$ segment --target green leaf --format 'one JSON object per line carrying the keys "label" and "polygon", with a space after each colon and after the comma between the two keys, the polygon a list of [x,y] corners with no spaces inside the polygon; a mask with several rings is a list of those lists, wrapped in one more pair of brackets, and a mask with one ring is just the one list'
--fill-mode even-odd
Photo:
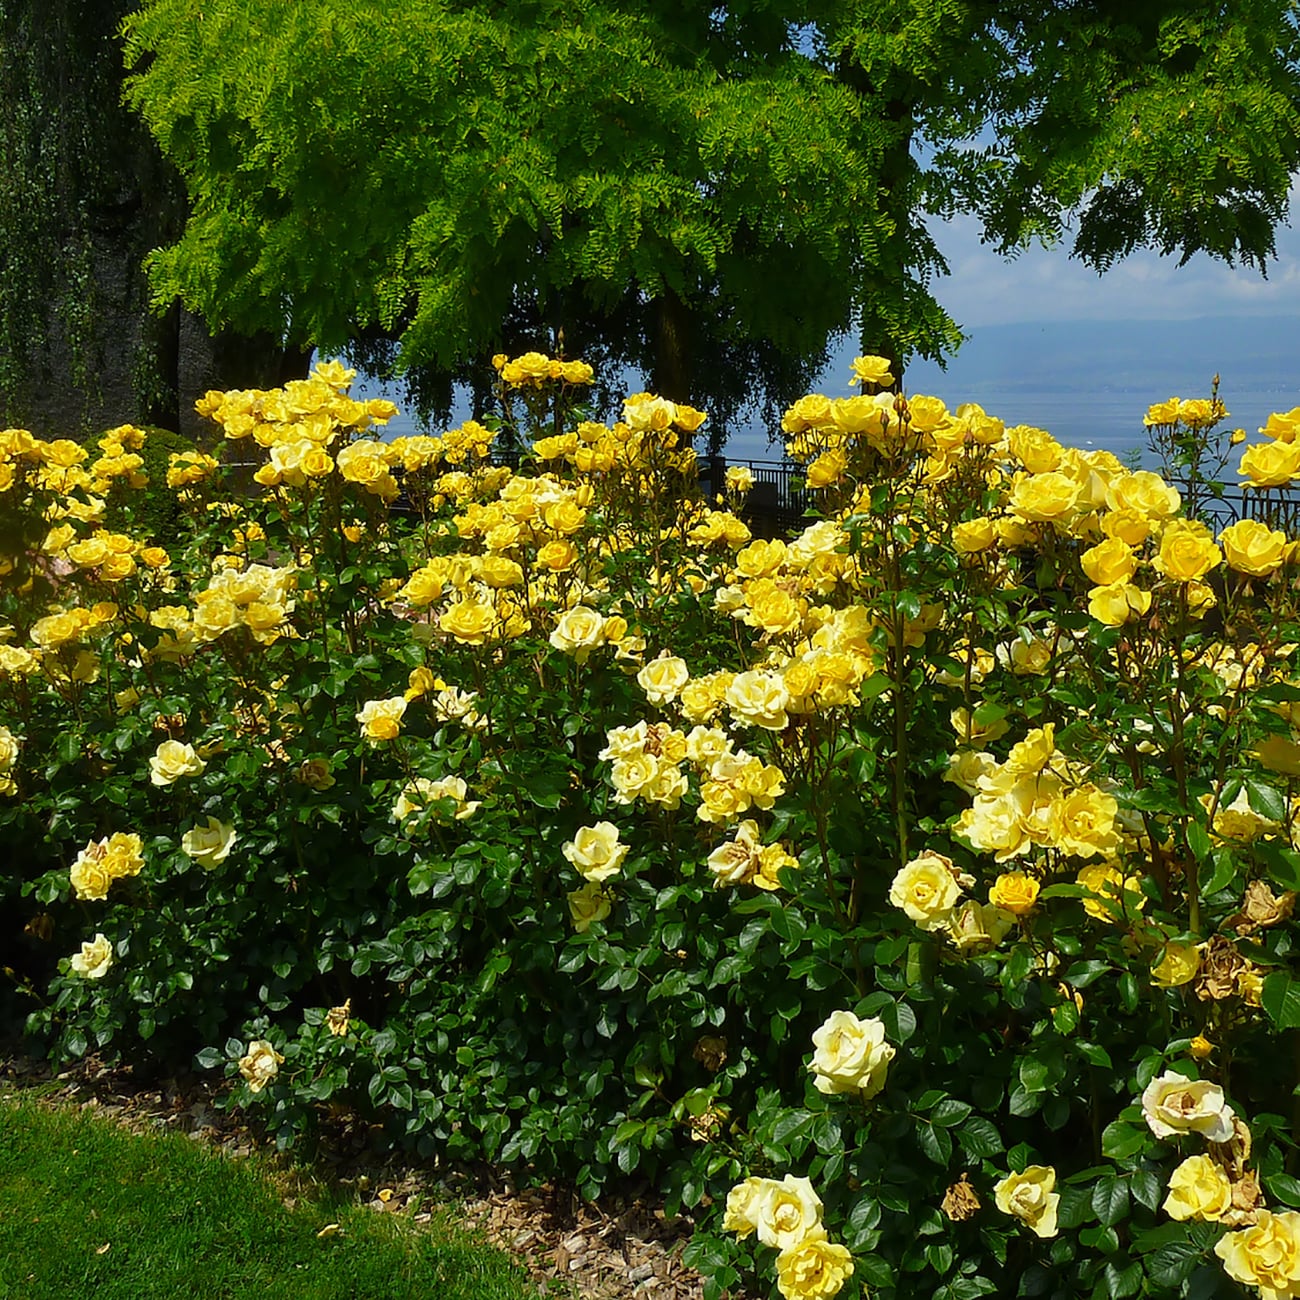
{"label": "green leaf", "polygon": [[1198,822],[1192,821],[1187,824],[1187,837],[1189,849],[1198,860],[1203,861],[1208,857],[1211,851],[1212,843],[1207,829]]}
{"label": "green leaf", "polygon": [[1285,797],[1278,789],[1256,777],[1246,777],[1245,785],[1251,807],[1254,811],[1275,822],[1284,823],[1288,815]]}
{"label": "green leaf", "polygon": [[917,1141],[922,1150],[929,1159],[940,1166],[946,1167],[951,1159],[953,1147],[952,1136],[947,1130],[936,1126],[927,1121],[922,1121],[916,1128]]}
{"label": "green leaf", "polygon": [[1181,1286],[1191,1274],[1203,1250],[1191,1241],[1171,1242],[1161,1247],[1148,1256],[1145,1261],[1146,1272],[1151,1281],[1160,1287],[1173,1289]]}
{"label": "green leaf", "polygon": [[1153,1212],[1157,1209],[1163,1199],[1164,1185],[1154,1172],[1144,1169],[1134,1171],[1129,1177],[1130,1192],[1134,1199]]}
{"label": "green leaf", "polygon": [[1289,974],[1279,970],[1264,980],[1261,998],[1262,1006],[1279,1030],[1300,1027],[1300,981],[1293,980]]}
{"label": "green leaf", "polygon": [[1112,969],[1109,963],[1097,960],[1087,960],[1074,963],[1067,969],[1064,978],[1065,982],[1077,988],[1085,988],[1097,979]]}
{"label": "green leaf", "polygon": [[1103,1271],[1107,1300],[1123,1300],[1138,1293],[1142,1283],[1143,1271],[1141,1262],[1121,1259],[1108,1260]]}
{"label": "green leaf", "polygon": [[960,1123],[971,1114],[972,1108],[969,1104],[952,1098],[940,1102],[934,1107],[929,1116],[930,1122],[941,1127],[951,1127]]}
{"label": "green leaf", "polygon": [[1047,1063],[1035,1056],[1026,1056],[1021,1059],[1019,1070],[1020,1083],[1026,1092],[1037,1093],[1044,1091],[1051,1081],[1052,1073]]}
{"label": "green leaf", "polygon": [[1091,1197],[1091,1204],[1100,1222],[1106,1226],[1113,1226],[1119,1223],[1127,1216],[1129,1208],[1129,1187],[1124,1179],[1113,1176],[1101,1179],[1093,1186]]}
{"label": "green leaf", "polygon": [[989,1120],[981,1116],[972,1116],[956,1130],[957,1141],[968,1156],[975,1158],[986,1158],[997,1154],[1003,1150],[1004,1144],[996,1126]]}
{"label": "green leaf", "polygon": [[1113,1160],[1127,1160],[1141,1151],[1146,1144],[1149,1134],[1147,1130],[1117,1119],[1105,1128],[1102,1135],[1102,1153]]}
{"label": "green leaf", "polygon": [[1215,850],[1211,857],[1213,868],[1209,877],[1202,885],[1202,894],[1208,897],[1229,886],[1235,878],[1239,869],[1239,861],[1237,855],[1227,847]]}
{"label": "green leaf", "polygon": [[1263,1180],[1265,1185],[1274,1198],[1288,1206],[1300,1207],[1300,1180],[1281,1172],[1271,1174],[1265,1174]]}

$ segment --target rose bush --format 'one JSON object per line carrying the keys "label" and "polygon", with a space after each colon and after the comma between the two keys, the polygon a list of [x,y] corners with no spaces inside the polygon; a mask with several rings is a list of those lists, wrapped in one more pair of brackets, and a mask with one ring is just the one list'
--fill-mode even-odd
{"label": "rose bush", "polygon": [[[165,477],[182,520],[161,537],[133,529],[147,434],[122,427],[87,448],[0,433],[0,842],[12,847],[0,880],[14,988],[30,1037],[60,1060],[90,1052],[226,1072],[230,1104],[256,1106],[284,1144],[309,1131],[320,1110],[348,1111],[416,1152],[513,1164],[521,1177],[571,1177],[585,1194],[635,1172],[698,1218],[691,1254],[715,1296],[745,1277],[789,1296],[1209,1296],[1236,1284],[1297,1296],[1295,1064],[1286,1038],[1300,1028],[1293,905],[1300,878],[1300,690],[1297,545],[1261,495],[1256,526],[1208,527],[1193,491],[965,405],[880,391],[889,369],[864,358],[859,396],[796,402],[782,423],[818,511],[794,536],[756,539],[744,516],[745,478],[731,475],[722,500],[700,500],[691,438],[704,414],[642,393],[608,424],[575,407],[587,368],[532,353],[498,360],[498,413],[434,436],[381,439],[391,405],[352,399],[349,373],[333,362],[282,389],[209,394],[199,405],[218,430],[213,452],[177,452]],[[1147,414],[1158,446],[1205,449],[1222,407],[1173,401]],[[1240,474],[1260,490],[1300,475],[1281,416],[1241,455]],[[517,470],[490,462],[496,428],[532,444]]]}

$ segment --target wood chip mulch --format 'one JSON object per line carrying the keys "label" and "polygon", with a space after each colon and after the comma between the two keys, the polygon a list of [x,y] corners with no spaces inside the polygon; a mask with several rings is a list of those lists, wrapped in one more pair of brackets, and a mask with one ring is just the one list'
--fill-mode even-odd
{"label": "wood chip mulch", "polygon": [[[569,1186],[517,1186],[509,1175],[484,1167],[450,1167],[439,1162],[405,1163],[398,1156],[378,1150],[374,1134],[343,1114],[326,1123],[314,1170],[355,1193],[378,1213],[408,1213],[416,1224],[431,1221],[428,1205],[454,1205],[462,1220],[521,1262],[537,1285],[539,1295],[576,1300],[701,1300],[703,1279],[680,1261],[693,1229],[689,1216],[669,1217],[644,1183],[586,1203]],[[216,1108],[226,1085],[191,1074],[163,1081],[135,1078],[130,1067],[110,1067],[92,1057],[54,1075],[45,1064],[12,1050],[0,1052],[0,1091],[35,1088],[53,1104],[83,1107],[137,1132],[177,1131],[237,1159],[258,1152],[274,1155],[274,1145],[249,1113]]]}

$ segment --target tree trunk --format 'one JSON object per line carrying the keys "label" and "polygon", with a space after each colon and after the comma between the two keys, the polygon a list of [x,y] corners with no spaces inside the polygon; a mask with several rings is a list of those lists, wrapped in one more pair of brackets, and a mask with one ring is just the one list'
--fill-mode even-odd
{"label": "tree trunk", "polygon": [[655,301],[655,354],[650,384],[657,395],[676,402],[689,403],[691,399],[692,359],[690,309],[672,289],[665,289],[664,294]]}

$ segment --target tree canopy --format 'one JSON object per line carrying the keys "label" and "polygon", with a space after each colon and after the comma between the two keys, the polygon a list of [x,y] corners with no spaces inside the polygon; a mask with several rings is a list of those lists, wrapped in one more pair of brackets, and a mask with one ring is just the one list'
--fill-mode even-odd
{"label": "tree canopy", "polygon": [[445,380],[485,355],[563,327],[569,352],[642,367],[665,394],[708,402],[723,419],[751,397],[784,402],[810,381],[836,337],[856,325],[868,350],[940,357],[960,340],[933,287],[946,267],[927,230],[927,218],[973,212],[1000,249],[1072,235],[1074,252],[1102,270],[1139,245],[1266,265],[1300,151],[1296,5],[1282,0],[1080,0],[1064,4],[1009,0],[751,0],[710,7],[672,1],[318,0],[308,7],[260,0],[146,0],[124,25],[131,100],[187,183],[191,209],[181,239],[153,254],[150,271],[159,302],[180,298],[218,326],[387,358]]}

